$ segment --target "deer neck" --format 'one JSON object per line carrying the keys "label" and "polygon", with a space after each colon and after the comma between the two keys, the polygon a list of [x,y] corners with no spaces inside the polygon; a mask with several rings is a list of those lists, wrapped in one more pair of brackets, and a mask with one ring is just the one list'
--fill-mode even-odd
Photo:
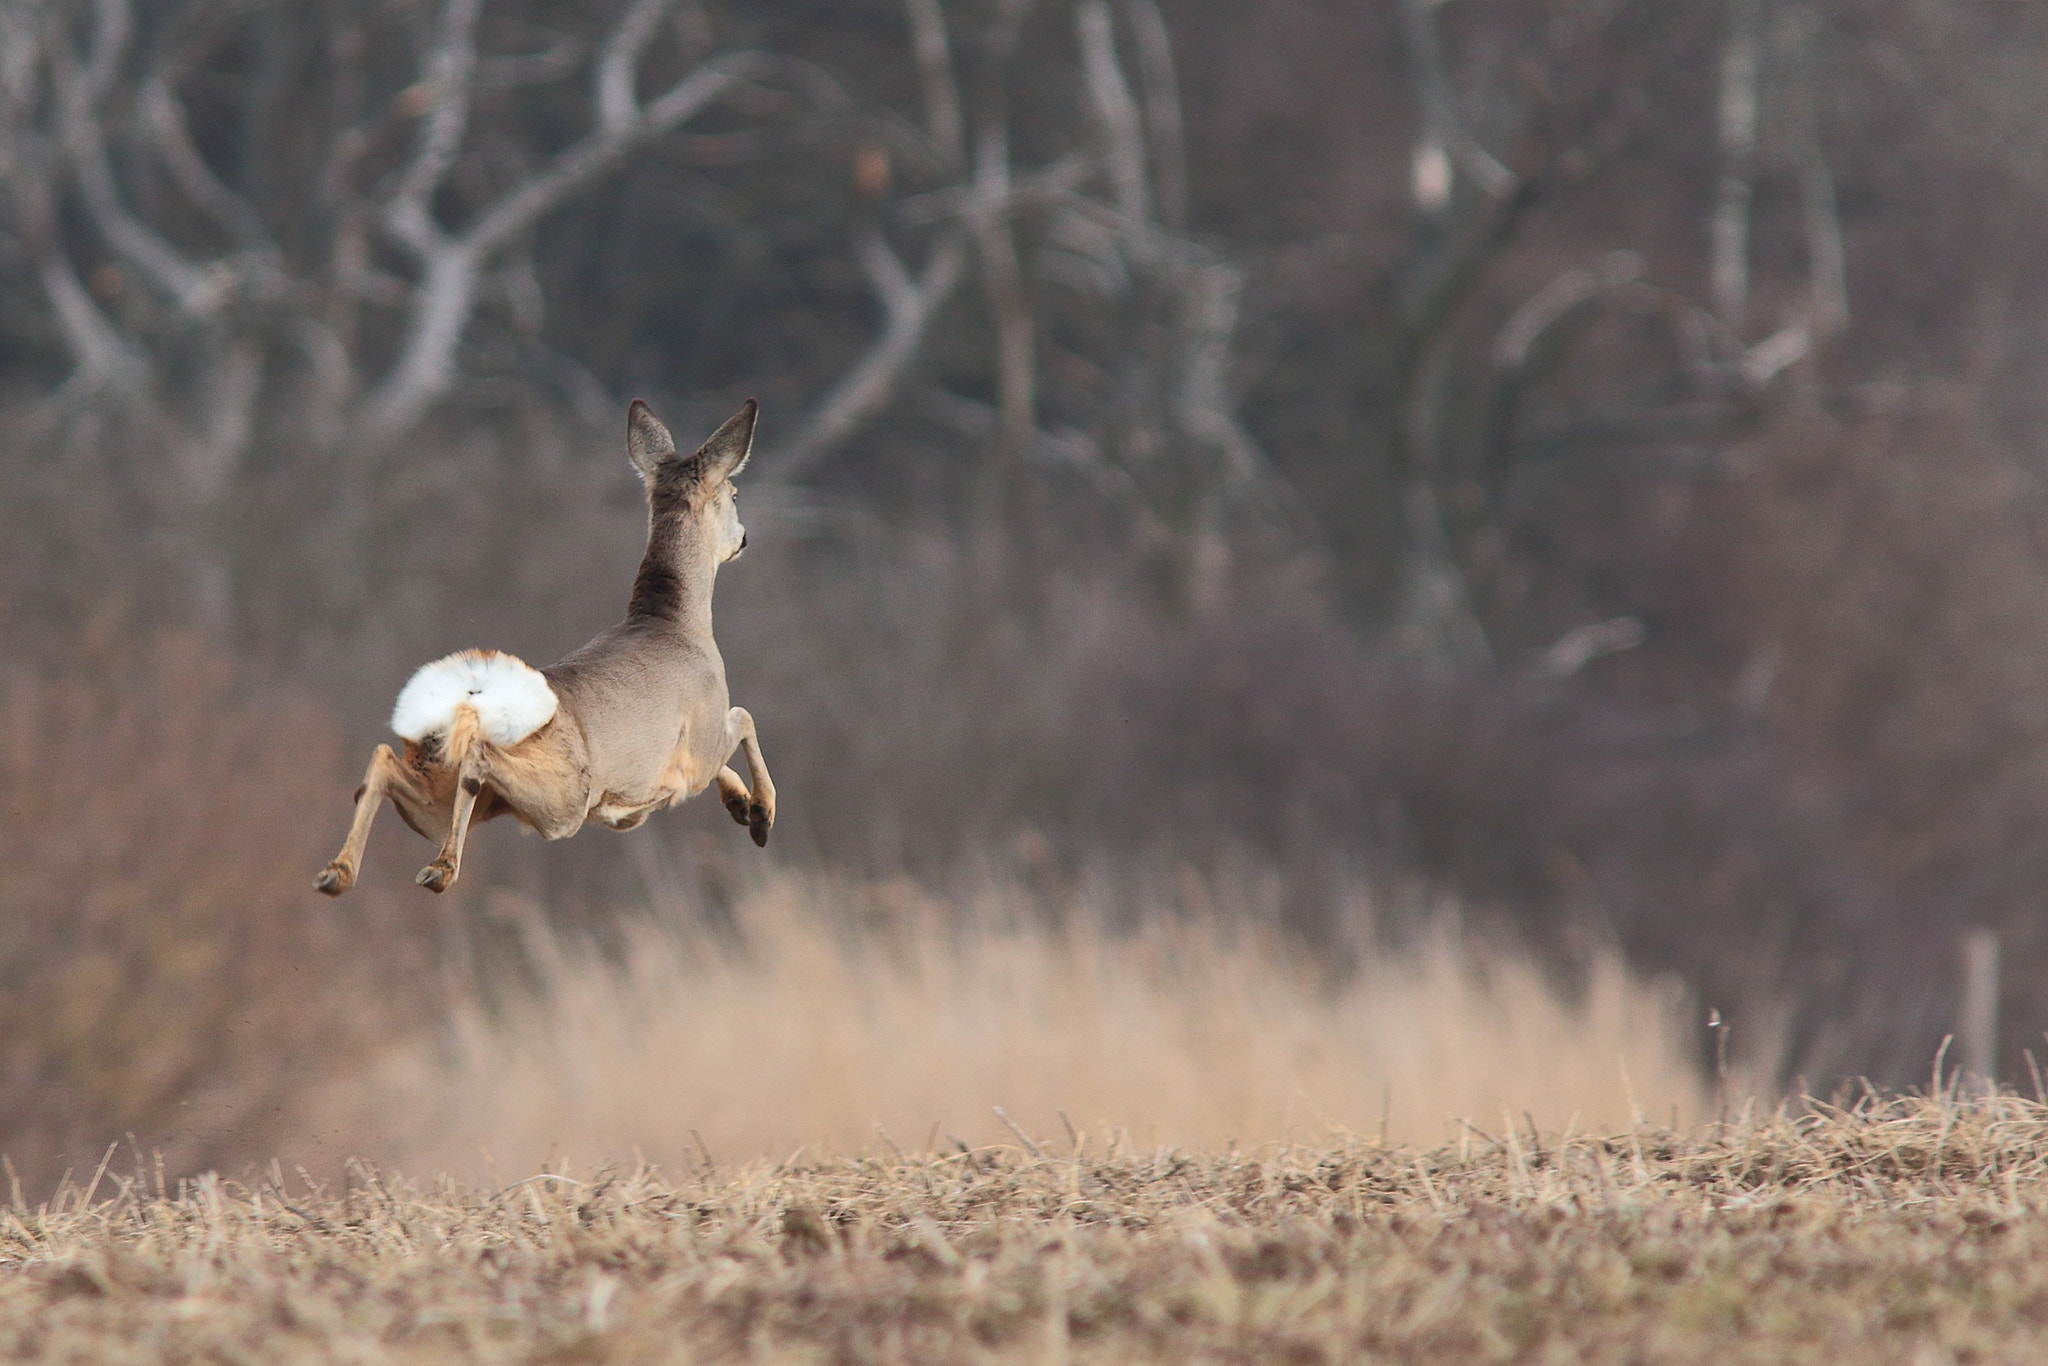
{"label": "deer neck", "polygon": [[712,626],[712,597],[717,565],[709,542],[687,518],[658,511],[651,516],[648,546],[635,579],[628,611],[629,619],[658,619],[677,623],[688,632],[709,634]]}

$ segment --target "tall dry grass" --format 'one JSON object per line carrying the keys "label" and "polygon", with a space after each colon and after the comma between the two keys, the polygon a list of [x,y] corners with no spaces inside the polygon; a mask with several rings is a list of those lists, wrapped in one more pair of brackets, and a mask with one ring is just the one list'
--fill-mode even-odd
{"label": "tall dry grass", "polygon": [[1056,925],[1013,886],[965,906],[940,906],[906,885],[859,886],[787,872],[767,879],[736,906],[733,933],[716,938],[647,918],[608,951],[562,942],[517,903],[541,989],[493,1010],[474,997],[458,1002],[444,1038],[394,1049],[336,1100],[338,1128],[363,1136],[363,1149],[413,1173],[520,1173],[549,1158],[578,1165],[642,1158],[673,1168],[787,1155],[1012,1141],[993,1110],[999,1106],[1024,1132],[1072,1143],[1067,1125],[1108,1142],[1220,1146],[1383,1132],[1397,1141],[1440,1141],[1459,1118],[1496,1130],[1506,1112],[1555,1130],[1624,1128],[1642,1117],[1700,1119],[1707,1103],[1688,1053],[1683,999],[1632,978],[1612,953],[1592,960],[1580,991],[1567,995],[1526,959],[1447,928],[1404,953],[1367,956],[1356,970],[1333,973],[1243,922],[1158,913],[1130,934],[1104,930],[1105,914],[1070,913]]}

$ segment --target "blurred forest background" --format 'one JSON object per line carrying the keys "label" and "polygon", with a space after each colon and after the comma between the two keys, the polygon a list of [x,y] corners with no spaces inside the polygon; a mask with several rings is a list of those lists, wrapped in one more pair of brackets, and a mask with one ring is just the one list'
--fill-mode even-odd
{"label": "blurred forest background", "polygon": [[1731,1047],[1787,1087],[1917,1081],[1957,1017],[1963,932],[1990,928],[2003,946],[1998,1072],[2021,1078],[2048,1019],[2048,406],[2048,15],[2039,6],[1935,0],[166,0],[0,0],[0,1143],[35,1170],[136,1129],[195,1163],[261,1152],[309,1083],[398,1026],[430,1024],[449,974],[516,981],[540,928],[605,941],[617,906],[685,901],[709,933],[763,865],[713,804],[552,848],[489,827],[448,899],[425,899],[388,815],[359,893],[332,905],[310,893],[397,687],[420,661],[475,643],[549,662],[617,616],[645,530],[621,443],[625,400],[644,395],[687,443],[757,394],[763,434],[742,488],[753,548],[720,577],[718,626],[736,697],[757,716],[783,799],[773,858],[847,878],[1026,887],[1045,916],[1085,899],[1113,921],[1212,913],[1256,917],[1339,975],[1371,943],[1427,934],[1434,904],[1536,952],[1568,990],[1610,949],[1737,1023]]}

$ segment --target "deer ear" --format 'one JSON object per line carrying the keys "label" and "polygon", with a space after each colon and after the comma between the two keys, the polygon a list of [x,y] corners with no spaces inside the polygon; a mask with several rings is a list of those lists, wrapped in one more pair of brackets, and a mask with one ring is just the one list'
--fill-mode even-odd
{"label": "deer ear", "polygon": [[629,406],[627,440],[629,457],[634,467],[645,477],[651,479],[662,460],[674,457],[676,449],[671,433],[654,415],[651,409],[643,400],[635,399]]}
{"label": "deer ear", "polygon": [[758,408],[756,400],[750,398],[736,415],[723,424],[703,445],[695,457],[703,462],[706,485],[713,488],[741,471],[749,458]]}

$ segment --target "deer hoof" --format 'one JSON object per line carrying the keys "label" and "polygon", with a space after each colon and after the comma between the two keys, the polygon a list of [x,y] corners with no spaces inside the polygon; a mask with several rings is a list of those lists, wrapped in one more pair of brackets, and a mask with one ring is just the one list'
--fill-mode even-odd
{"label": "deer hoof", "polygon": [[745,796],[736,796],[724,801],[725,807],[737,824],[750,825],[752,821],[752,806]]}
{"label": "deer hoof", "polygon": [[438,894],[444,891],[453,879],[453,870],[446,864],[438,861],[422,869],[416,876],[415,880],[418,885]]}
{"label": "deer hoof", "polygon": [[315,879],[314,886],[316,890],[329,896],[338,896],[350,889],[354,881],[354,870],[346,864],[337,861],[329,864]]}
{"label": "deer hoof", "polygon": [[749,828],[750,835],[757,847],[765,847],[774,817],[767,807],[759,803],[753,803],[749,807],[744,819]]}

